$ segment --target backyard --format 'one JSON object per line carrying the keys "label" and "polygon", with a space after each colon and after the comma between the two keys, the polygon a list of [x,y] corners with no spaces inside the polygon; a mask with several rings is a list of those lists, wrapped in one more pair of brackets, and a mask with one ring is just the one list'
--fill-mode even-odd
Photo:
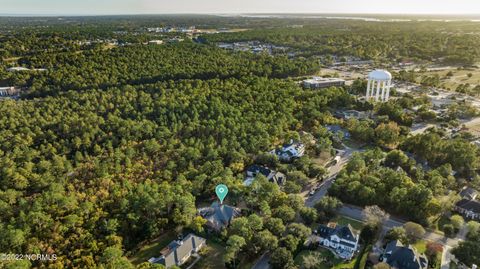
{"label": "backyard", "polygon": [[142,246],[140,248],[131,258],[130,256],[130,261],[135,265],[148,261],[152,257],[156,257],[160,256],[160,251],[172,241],[176,239],[176,237],[174,233],[169,232],[164,234]]}
{"label": "backyard", "polygon": [[[319,265],[319,269],[342,268],[353,268],[354,261],[350,263],[343,263],[343,260],[336,257],[328,250],[319,248],[321,249],[315,250],[304,250],[299,253],[295,258],[295,264],[302,268],[302,266],[305,262],[304,261],[305,257],[310,255],[314,255],[318,257]],[[350,264],[351,263],[351,266],[347,266]],[[342,265],[342,267],[338,267]]]}
{"label": "backyard", "polygon": [[223,260],[223,256],[225,247],[219,243],[212,241],[208,241],[207,246],[203,248],[200,252],[202,259],[196,264],[196,268],[208,269],[225,268],[225,266]]}

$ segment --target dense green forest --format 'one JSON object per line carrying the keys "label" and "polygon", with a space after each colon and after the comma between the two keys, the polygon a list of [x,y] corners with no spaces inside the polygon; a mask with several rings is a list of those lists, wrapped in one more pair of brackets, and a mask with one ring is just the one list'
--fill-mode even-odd
{"label": "dense green forest", "polygon": [[[273,252],[271,263],[276,269],[293,267],[293,258],[311,231],[309,225],[330,220],[342,202],[360,205],[378,205],[389,212],[426,225],[453,207],[449,190],[455,194],[469,180],[478,185],[478,151],[462,136],[450,139],[438,129],[414,136],[408,135],[416,117],[404,111],[419,105],[428,106],[428,100],[407,95],[381,105],[359,102],[355,95],[363,92],[366,84],[358,79],[350,86],[313,91],[301,88],[297,79],[317,73],[322,63],[334,56],[353,56],[365,59],[399,61],[404,59],[470,65],[479,59],[478,35],[465,34],[479,31],[470,23],[410,22],[406,24],[332,20],[241,18],[228,19],[208,16],[112,17],[102,18],[0,18],[0,86],[17,86],[23,89],[18,99],[1,99],[0,107],[0,253],[34,253],[57,254],[57,261],[18,261],[5,264],[5,268],[134,268],[125,257],[134,255],[140,244],[170,232],[193,231],[204,235],[202,218],[197,217],[197,208],[213,201],[212,191],[219,182],[230,186],[229,203],[244,206],[244,213],[214,240],[220,240],[225,251],[223,264],[231,268],[242,258],[253,261],[266,251]],[[336,124],[348,131],[353,142],[366,146],[367,150],[354,155],[331,188],[329,195],[310,208],[298,194],[310,183],[316,184],[326,172],[324,167],[310,158],[335,155],[333,145],[343,148],[342,139],[327,131],[326,126]],[[143,43],[160,36],[144,31],[146,27],[175,25],[211,28],[231,27],[246,30],[233,33],[205,34],[180,42],[149,46]],[[238,52],[217,48],[215,42],[255,40],[287,46],[296,55]],[[287,164],[265,153],[283,142],[299,138],[306,132],[309,136],[306,156]],[[282,188],[260,177],[249,187],[243,186],[245,168],[254,163],[264,164],[287,175],[288,181]],[[334,113],[345,109],[371,110],[375,116],[365,120],[338,120]],[[478,110],[460,104],[449,112],[448,122],[477,115]],[[47,69],[10,72],[12,66]],[[84,41],[100,39],[98,43],[86,45]],[[147,263],[137,268],[154,268]],[[299,23],[303,28],[288,28]],[[118,41],[117,45],[109,45],[110,40]]]}
{"label": "dense green forest", "polygon": [[284,57],[274,57],[267,55],[262,55],[258,57],[249,53],[231,54],[223,50],[201,45],[185,43],[180,45],[154,46],[134,46],[124,47],[112,50],[93,50],[82,53],[71,52],[50,54],[46,53],[30,57],[21,63],[26,66],[33,68],[47,68],[45,72],[26,73],[12,75],[12,84],[29,86],[28,96],[41,96],[58,93],[63,90],[80,90],[102,88],[124,85],[136,85],[161,81],[187,79],[240,78],[248,76],[262,76],[276,78],[282,78],[310,73],[318,68],[318,64],[301,60],[292,61]]}
{"label": "dense green forest", "polygon": [[82,267],[97,263],[104,249],[110,246],[132,248],[141,240],[154,237],[166,229],[190,224],[195,214],[195,197],[209,197],[215,184],[222,182],[235,186],[242,182],[234,177],[242,170],[243,164],[251,163],[252,154],[268,149],[273,142],[287,137],[290,130],[297,130],[303,127],[316,128],[310,120],[313,116],[321,120],[321,116],[328,108],[346,104],[350,98],[345,92],[336,90],[317,92],[305,91],[287,81],[251,77],[246,79],[208,80],[191,80],[143,85],[135,87],[129,86],[103,91],[70,92],[57,97],[30,100],[1,102],[2,119],[1,124],[1,186],[0,197],[2,236],[0,250],[21,252],[28,250],[49,253],[53,252],[62,257],[58,262],[67,267],[75,266]]}

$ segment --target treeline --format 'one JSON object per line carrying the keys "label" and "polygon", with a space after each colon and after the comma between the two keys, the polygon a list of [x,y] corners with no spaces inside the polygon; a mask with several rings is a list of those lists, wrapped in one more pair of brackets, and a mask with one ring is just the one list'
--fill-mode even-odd
{"label": "treeline", "polygon": [[403,143],[402,148],[406,151],[413,153],[422,161],[429,166],[436,167],[446,164],[451,165],[454,170],[464,176],[472,176],[479,167],[478,162],[478,150],[467,140],[463,139],[460,137],[453,139],[445,139],[441,133],[432,132],[428,132],[424,134],[410,137]]}
{"label": "treeline", "polygon": [[315,25],[310,25],[294,29],[290,28],[260,29],[243,32],[204,36],[211,43],[223,41],[231,42],[238,41],[257,40],[290,47],[297,52],[297,56],[305,57],[326,55],[347,56],[354,56],[364,59],[395,61],[410,60],[427,61],[440,60],[446,63],[469,65],[474,64],[480,57],[480,51],[476,45],[479,41],[479,36],[464,33],[464,29],[473,29],[471,25],[460,25],[456,23],[424,22],[385,22],[381,23],[375,22],[349,21],[322,21]]}
{"label": "treeline", "polygon": [[72,91],[58,96],[32,100],[0,102],[0,110],[3,115],[0,124],[0,206],[2,213],[0,220],[0,253],[56,253],[60,258],[54,263],[61,267],[93,267],[103,263],[102,256],[106,249],[132,249],[140,241],[157,236],[167,229],[191,225],[195,214],[196,198],[209,199],[216,184],[221,182],[230,185],[233,198],[242,184],[242,170],[253,161],[253,155],[271,148],[273,143],[287,137],[291,132],[305,128],[315,131],[320,129],[324,118],[330,117],[327,109],[353,102],[351,97],[343,90],[333,88],[322,91],[306,91],[289,81],[250,77],[239,80],[189,80],[80,92]]}
{"label": "treeline", "polygon": [[290,60],[285,57],[274,57],[267,55],[255,55],[247,53],[231,53],[213,47],[186,42],[182,44],[178,44],[159,46],[151,46],[141,45],[124,47],[108,50],[91,50],[79,53],[71,52],[53,54],[39,54],[22,60],[25,67],[46,68],[48,71],[31,74],[27,72],[18,72],[12,75],[13,84],[29,86],[29,96],[42,96],[57,93],[66,90],[82,90],[96,88],[102,89],[113,86],[152,83],[159,81],[187,79],[241,78],[247,76],[258,76],[276,78],[282,78],[314,72],[318,67],[317,63],[301,60]]}

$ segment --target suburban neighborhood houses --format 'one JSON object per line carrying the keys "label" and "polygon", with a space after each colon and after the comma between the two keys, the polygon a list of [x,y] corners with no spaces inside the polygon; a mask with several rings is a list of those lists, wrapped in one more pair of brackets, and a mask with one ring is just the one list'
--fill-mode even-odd
{"label": "suburban neighborhood houses", "polygon": [[[232,263],[236,264],[238,251],[233,244],[243,244],[242,240],[230,234],[233,230],[235,234],[251,235],[250,240],[254,242],[259,220],[264,226],[275,216],[275,225],[283,226],[283,234],[296,233],[303,229],[306,236],[296,243],[296,248],[306,255],[332,255],[338,266],[363,261],[369,269],[384,264],[390,268],[405,269],[449,268],[452,256],[451,249],[464,239],[464,235],[453,244],[431,253],[423,247],[418,250],[415,246],[431,242],[442,244],[444,236],[454,237],[467,229],[463,221],[455,227],[452,223],[458,218],[451,215],[458,211],[466,221],[480,219],[480,204],[477,200],[477,191],[472,187],[465,187],[457,193],[462,198],[439,217],[450,218],[448,223],[435,229],[430,223],[429,234],[442,233],[433,236],[422,233],[410,244],[404,244],[399,238],[384,242],[385,236],[399,228],[403,229],[409,216],[402,215],[399,221],[388,220],[372,225],[364,216],[362,208],[355,207],[356,202],[354,196],[348,200],[351,204],[342,204],[332,189],[347,176],[346,169],[366,170],[381,167],[392,169],[396,175],[418,176],[415,169],[421,169],[422,173],[428,173],[433,169],[430,163],[415,153],[415,149],[400,151],[394,138],[403,135],[407,139],[415,135],[426,135],[436,128],[445,128],[452,138],[464,129],[457,127],[443,127],[439,124],[428,123],[421,117],[410,117],[425,108],[421,105],[400,109],[399,115],[389,111],[389,99],[396,100],[402,98],[393,89],[390,72],[375,70],[373,75],[384,76],[385,81],[375,81],[377,87],[368,86],[372,92],[376,89],[376,95],[358,99],[360,103],[347,109],[343,108],[332,111],[332,119],[323,127],[329,135],[330,143],[327,151],[323,150],[324,157],[314,151],[318,141],[317,137],[308,142],[292,139],[272,150],[252,157],[253,164],[246,167],[238,178],[243,178],[244,197],[234,197],[226,203],[214,201],[210,206],[200,208],[197,213],[205,222],[200,225],[206,228],[197,230],[207,239],[189,233],[187,241],[174,241],[160,253],[161,257],[149,259],[153,263],[161,263],[167,266],[184,264],[194,253],[199,260],[209,258],[196,255],[198,251],[209,240],[226,240],[225,250]],[[271,204],[262,203],[260,208],[251,202],[254,198],[246,196],[260,194],[267,185],[272,183],[291,197],[296,195],[305,201],[298,213],[284,208],[269,211]],[[344,80],[316,78],[302,82],[306,90],[334,87],[347,87]],[[273,263],[271,250],[265,249],[262,256],[255,262],[253,269],[271,268]],[[365,149],[364,145],[373,144],[372,139],[387,141],[380,145],[386,153],[373,152],[378,156],[366,156],[373,153],[371,149]],[[444,177],[453,180],[460,175],[450,167],[446,171],[438,171]],[[340,205],[332,209],[326,210],[323,202],[334,198]],[[320,162],[327,171],[311,176],[319,168],[314,166],[312,160]],[[434,110],[433,114],[447,117],[445,107]],[[416,124],[421,125],[410,130],[398,128],[403,123],[412,126]],[[387,111],[368,109],[369,102],[381,107]],[[360,237],[370,229],[378,230],[368,237]],[[261,221],[257,214],[265,214],[263,210],[267,210],[268,217]],[[398,124],[386,121],[389,117],[398,117]],[[338,214],[343,219],[341,224],[334,220]],[[315,227],[312,232],[305,224]],[[341,192],[348,192],[348,185]],[[361,137],[371,135],[370,140]],[[299,222],[290,222],[297,217]],[[302,130],[302,134],[313,135]],[[310,214],[314,215],[313,219],[309,221]],[[258,179],[259,185],[252,185]],[[262,235],[272,234],[270,230]],[[381,137],[382,132],[386,133],[385,137]],[[292,215],[288,221],[287,215]],[[294,227],[300,224],[302,228]]]}

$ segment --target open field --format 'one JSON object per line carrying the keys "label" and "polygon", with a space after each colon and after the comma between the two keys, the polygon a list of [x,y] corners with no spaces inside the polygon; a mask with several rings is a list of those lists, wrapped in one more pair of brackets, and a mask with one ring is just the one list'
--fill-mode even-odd
{"label": "open field", "polygon": [[[440,82],[440,87],[446,89],[451,90],[455,90],[459,85],[464,84],[469,84],[473,87],[480,84],[480,68],[473,68],[465,70],[460,70],[452,67],[451,69],[435,71],[430,71],[422,73],[418,73],[417,83],[421,81],[422,77],[427,76],[439,75],[441,83]],[[454,74],[449,77],[447,75],[450,71]],[[468,75],[471,74],[471,77]]]}
{"label": "open field", "polygon": [[475,136],[480,137],[480,121],[477,121],[471,124],[466,124],[466,126],[467,130]]}

